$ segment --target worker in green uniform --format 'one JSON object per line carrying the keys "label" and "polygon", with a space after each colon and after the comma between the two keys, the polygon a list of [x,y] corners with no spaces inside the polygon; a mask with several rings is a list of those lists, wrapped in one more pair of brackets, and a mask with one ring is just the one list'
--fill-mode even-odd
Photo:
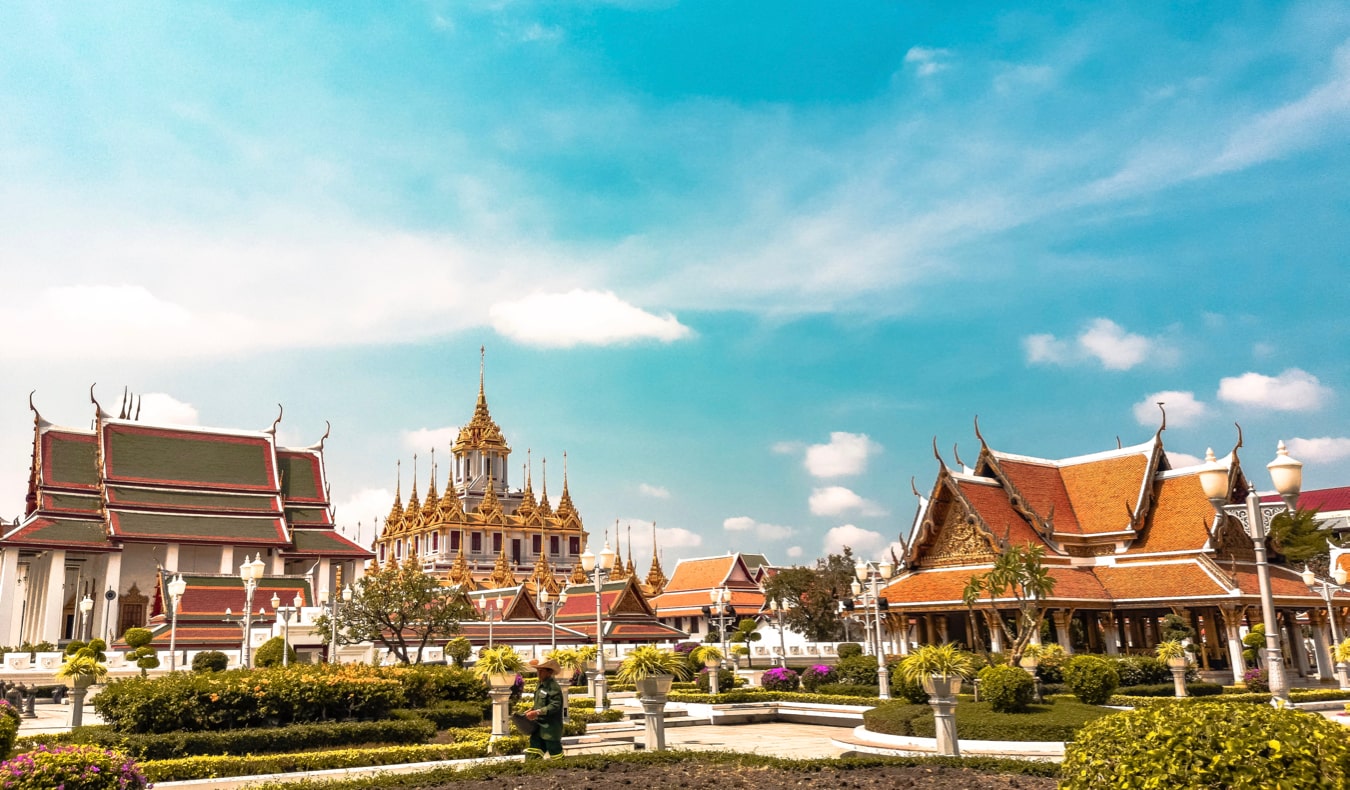
{"label": "worker in green uniform", "polygon": [[531,667],[536,670],[539,678],[532,709],[525,714],[526,718],[537,723],[539,728],[530,735],[530,746],[526,753],[527,757],[542,758],[545,753],[552,756],[561,756],[563,752],[561,742],[563,727],[563,691],[553,675],[561,668],[554,660],[540,661],[536,659],[529,662]]}

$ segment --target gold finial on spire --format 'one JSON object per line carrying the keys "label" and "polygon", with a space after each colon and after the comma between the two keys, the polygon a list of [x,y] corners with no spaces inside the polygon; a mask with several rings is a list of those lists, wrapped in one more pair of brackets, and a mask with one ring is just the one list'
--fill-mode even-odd
{"label": "gold finial on spire", "polygon": [[659,562],[659,552],[657,546],[657,537],[656,522],[652,523],[652,563],[646,581],[647,593],[652,596],[658,595],[662,593],[668,581]]}
{"label": "gold finial on spire", "polygon": [[[556,516],[568,526],[575,526],[580,524],[580,518],[572,501],[568,487],[567,454],[564,450],[564,473],[563,490],[556,511]],[[618,538],[616,525],[616,542]],[[575,524],[568,524],[575,520]]]}
{"label": "gold finial on spire", "polygon": [[542,468],[541,475],[542,476],[541,489],[538,505],[536,511],[542,518],[551,518],[554,514],[547,492],[547,459],[543,458],[541,461]]}
{"label": "gold finial on spire", "polygon": [[460,431],[452,449],[456,455],[473,450],[486,450],[509,453],[509,448],[499,427],[491,417],[485,395],[485,347],[480,347],[480,388],[477,401],[472,418]]}
{"label": "gold finial on spire", "polygon": [[501,588],[515,586],[516,582],[511,566],[506,555],[506,545],[504,540],[493,571],[488,580],[494,588]]}
{"label": "gold finial on spire", "polygon": [[630,520],[628,527],[628,554],[626,572],[628,576],[635,576],[635,567],[632,556],[632,525]]}

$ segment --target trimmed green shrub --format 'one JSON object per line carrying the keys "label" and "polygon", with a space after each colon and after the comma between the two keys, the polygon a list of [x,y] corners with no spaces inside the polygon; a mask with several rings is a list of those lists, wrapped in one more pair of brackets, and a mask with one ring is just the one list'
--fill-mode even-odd
{"label": "trimmed green shrub", "polygon": [[297,660],[297,654],[293,647],[284,641],[282,637],[273,637],[258,647],[253,656],[253,663],[255,667],[261,668],[280,667],[283,662],[283,647],[286,652],[288,662],[293,665]]}
{"label": "trimmed green shrub", "polygon": [[487,685],[470,670],[456,666],[434,665],[413,665],[404,667],[391,667],[384,670],[387,675],[396,678],[402,685],[407,706],[415,708],[437,707],[440,703],[450,701],[471,701],[488,703]]}
{"label": "trimmed green shrub", "polygon": [[1025,712],[1035,695],[1035,681],[1025,670],[1008,666],[989,666],[979,673],[981,699],[989,704],[993,711],[1003,713]]}
{"label": "trimmed green shrub", "polygon": [[879,692],[878,686],[872,685],[862,685],[838,683],[832,683],[817,687],[816,693],[822,695],[876,699]]}
{"label": "trimmed green shrub", "polygon": [[148,670],[158,668],[160,663],[155,650],[150,644],[153,638],[153,633],[147,628],[132,627],[125,630],[122,639],[131,649],[125,654],[125,659],[135,664],[141,671],[141,677],[145,679]]}
{"label": "trimmed green shrub", "polygon": [[861,706],[869,706],[876,700],[875,688],[871,689],[872,696],[868,698],[796,692],[775,692],[746,688],[723,693],[717,695],[681,692],[671,692],[667,698],[672,702],[715,704],[785,701],[824,704]]}
{"label": "trimmed green shrub", "polygon": [[1173,704],[1155,705],[1109,716],[1085,727],[1063,762],[1061,787],[1067,790],[1157,788],[1343,788],[1350,784],[1350,750],[1343,725],[1304,712],[1256,705],[1225,705],[1221,713],[1213,709],[1213,703],[1198,706]]}
{"label": "trimmed green shrub", "polygon": [[434,707],[396,710],[392,712],[398,718],[418,717],[431,722],[440,730],[451,728],[465,728],[479,726],[490,714],[490,702],[444,702]]}
{"label": "trimmed green shrub", "polygon": [[81,727],[67,732],[29,736],[19,739],[16,747],[21,751],[70,745],[88,745],[119,750],[138,760],[166,759],[187,754],[256,754],[279,753],[309,748],[342,747],[375,744],[423,744],[436,736],[436,728],[431,722],[418,718],[410,721],[395,720],[301,725],[292,725],[282,728],[258,728],[213,732],[177,732],[161,734],[119,734],[106,725]]}
{"label": "trimmed green shrub", "polygon": [[148,779],[154,783],[186,780],[359,767],[484,757],[488,754],[488,737],[485,731],[482,738],[449,744],[396,746],[328,751],[312,751],[270,755],[224,756],[220,755],[198,756],[147,762],[142,767]]}
{"label": "trimmed green shrub", "polygon": [[800,681],[803,689],[809,692],[815,692],[823,685],[834,683],[838,680],[832,666],[821,664],[817,664],[799,670]]}
{"label": "trimmed green shrub", "polygon": [[835,666],[836,682],[841,684],[856,685],[870,685],[874,687],[878,685],[878,663],[876,657],[857,654],[840,660]]}
{"label": "trimmed green shrub", "polygon": [[42,747],[16,756],[0,764],[0,776],[4,777],[4,787],[8,790],[50,790],[57,788],[68,790],[141,790],[149,786],[146,778],[135,763],[123,754],[93,746],[76,745],[52,748]]}
{"label": "trimmed green shrub", "polygon": [[456,637],[448,642],[445,647],[444,654],[449,661],[456,667],[463,667],[467,661],[472,655],[472,644],[467,638],[461,637]]}
{"label": "trimmed green shrub", "polygon": [[1094,705],[1104,704],[1115,692],[1119,685],[1119,674],[1114,661],[1096,655],[1076,655],[1067,661],[1062,669],[1065,685],[1083,703]]}
{"label": "trimmed green shrub", "polygon": [[[1113,714],[1110,710],[1073,701],[1065,701],[1052,705],[1030,704],[1023,713],[999,713],[986,702],[957,704],[955,711],[958,735],[965,739],[1010,741],[1061,742],[1074,740],[1082,728],[1090,722]],[[914,720],[913,727],[915,736],[931,738],[935,736],[935,722],[931,715]]]}
{"label": "trimmed green shrub", "polygon": [[605,710],[596,711],[593,707],[587,708],[574,709],[569,706],[568,714],[570,719],[584,723],[600,723],[621,721],[628,717],[623,710],[613,708]]}
{"label": "trimmed green shrub", "polygon": [[798,690],[800,683],[798,672],[785,668],[774,668],[765,671],[761,679],[761,684],[764,689],[770,691],[780,691],[793,692]]}
{"label": "trimmed green shrub", "polygon": [[845,642],[838,645],[836,652],[838,659],[842,661],[847,658],[863,655],[863,649],[860,643],[852,642]]}
{"label": "trimmed green shrub", "polygon": [[1038,657],[1039,663],[1037,670],[1038,677],[1045,683],[1059,684],[1063,682],[1062,669],[1069,657],[1065,650],[1057,643],[1049,643],[1041,646]]}
{"label": "trimmed green shrub", "polygon": [[1151,656],[1128,656],[1116,660],[1119,677],[1121,686],[1151,685],[1171,682],[1171,671],[1161,660]]}
{"label": "trimmed green shrub", "polygon": [[891,669],[891,692],[894,697],[906,700],[912,703],[925,704],[929,701],[929,695],[924,690],[920,680],[907,678],[896,663]]}
{"label": "trimmed green shrub", "polygon": [[192,662],[192,671],[197,672],[218,672],[225,671],[228,667],[228,658],[225,653],[218,651],[203,651],[194,656]]}
{"label": "trimmed green shrub", "polygon": [[21,717],[20,712],[7,702],[0,700],[0,757],[10,754],[17,738]]}
{"label": "trimmed green shrub", "polygon": [[[1118,688],[1115,693],[1120,696],[1147,697],[1173,697],[1175,693],[1175,687],[1174,683],[1124,687]],[[1217,696],[1225,693],[1222,685],[1215,683],[1187,683],[1186,688],[1188,695],[1193,697],[1202,696]]]}
{"label": "trimmed green shrub", "polygon": [[[735,688],[737,677],[732,669],[717,669],[718,677],[719,691],[726,692]],[[696,675],[695,681],[699,691],[706,694],[711,692],[711,670],[705,668]]]}
{"label": "trimmed green shrub", "polygon": [[923,704],[916,704],[904,701],[897,700],[883,703],[865,712],[863,716],[866,729],[872,732],[904,736],[914,736],[913,723],[915,719],[925,716],[931,717],[932,713],[930,706]]}

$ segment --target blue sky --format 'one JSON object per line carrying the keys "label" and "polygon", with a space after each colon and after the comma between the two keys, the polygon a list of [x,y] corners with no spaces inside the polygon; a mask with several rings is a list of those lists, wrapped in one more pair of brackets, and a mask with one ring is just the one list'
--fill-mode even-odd
{"label": "blue sky", "polygon": [[1137,4],[509,2],[390,4],[4,4],[0,19],[0,405],[0,514],[21,511],[30,443],[29,389],[49,420],[87,425],[91,382],[107,404],[128,384],[156,416],[213,425],[266,427],[284,403],[283,440],[308,445],[333,421],[328,463],[341,522],[353,526],[387,510],[396,461],[439,446],[471,413],[482,344],[493,411],[518,453],[548,458],[552,494],[567,450],[573,493],[590,530],[632,521],[644,567],[654,520],[668,560],[735,549],[766,551],[774,561],[807,560],[843,543],[878,552],[906,528],[915,508],[909,478],[928,489],[936,468],[929,443],[974,458],[973,415],[998,450],[1060,458],[1145,440],[1157,426],[1156,399],[1168,402],[1167,444],[1179,460],[1232,446],[1235,420],[1246,428],[1248,463],[1267,461],[1280,437],[1306,462],[1309,488],[1350,483],[1348,244],[1350,234],[1350,10],[1341,3],[1181,3],[1142,14]]}

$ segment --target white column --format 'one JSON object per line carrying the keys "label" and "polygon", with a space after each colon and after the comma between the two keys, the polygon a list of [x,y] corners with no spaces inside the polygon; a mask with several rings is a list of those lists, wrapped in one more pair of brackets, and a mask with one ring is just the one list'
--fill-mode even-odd
{"label": "white column", "polygon": [[1284,624],[1288,642],[1284,642],[1294,654],[1295,664],[1300,677],[1307,678],[1310,674],[1307,653],[1300,628],[1290,612],[1277,613],[1277,619]]}
{"label": "white column", "polygon": [[[110,645],[117,634],[112,633],[118,628],[118,613],[120,596],[120,575],[122,556],[121,551],[106,554],[104,577],[100,586],[95,595],[95,608],[91,614],[94,618],[91,634],[102,636]],[[119,597],[109,601],[106,596],[107,590],[113,590]]]}
{"label": "white column", "polygon": [[235,574],[234,559],[234,547],[231,545],[225,545],[221,547],[221,556],[220,573],[230,575]]}
{"label": "white column", "polygon": [[1109,612],[1101,614],[1099,622],[1102,626],[1101,633],[1106,655],[1116,655],[1120,654],[1118,617],[1113,613]]}
{"label": "white column", "polygon": [[165,570],[171,574],[176,573],[179,569],[179,544],[175,543],[169,543],[165,545],[166,551],[164,565]]}
{"label": "white column", "polygon": [[278,576],[283,575],[285,571],[285,560],[281,551],[273,549],[272,553],[271,562],[271,575]]}
{"label": "white column", "polygon": [[[22,640],[16,637],[19,624],[16,604],[24,591],[18,585],[18,569],[19,549],[11,547],[0,551],[0,589],[10,594],[0,595],[0,645],[18,645]],[[15,590],[20,594],[11,594]]]}
{"label": "white column", "polygon": [[1067,654],[1073,654],[1072,640],[1069,628],[1072,617],[1071,612],[1061,611],[1057,611],[1052,614],[1058,644],[1062,647]]}
{"label": "white column", "polygon": [[41,629],[38,635],[39,639],[57,643],[60,639],[64,602],[65,572],[65,549],[54,549],[49,552],[49,566],[41,624]]}
{"label": "white column", "polygon": [[25,601],[21,615],[20,639],[31,643],[41,640],[36,636],[40,632],[41,616],[45,602],[47,556],[33,558],[28,565],[24,594]]}
{"label": "white column", "polygon": [[352,570],[349,583],[353,583],[364,576],[365,569],[366,565],[364,561],[358,560],[352,560],[350,566]]}
{"label": "white column", "polygon": [[995,612],[985,612],[985,617],[990,635],[990,646],[991,652],[998,653],[1003,653],[1003,634],[1001,625],[999,619],[999,615]]}
{"label": "white column", "polygon": [[317,580],[314,584],[312,592],[317,603],[319,591],[322,589],[327,589],[332,593],[339,592],[334,589],[333,576],[330,558],[319,558],[317,570]]}
{"label": "white column", "polygon": [[1330,636],[1325,613],[1313,612],[1310,618],[1311,627],[1313,635],[1317,665],[1317,677],[1322,680],[1330,680],[1336,677],[1329,647]]}

